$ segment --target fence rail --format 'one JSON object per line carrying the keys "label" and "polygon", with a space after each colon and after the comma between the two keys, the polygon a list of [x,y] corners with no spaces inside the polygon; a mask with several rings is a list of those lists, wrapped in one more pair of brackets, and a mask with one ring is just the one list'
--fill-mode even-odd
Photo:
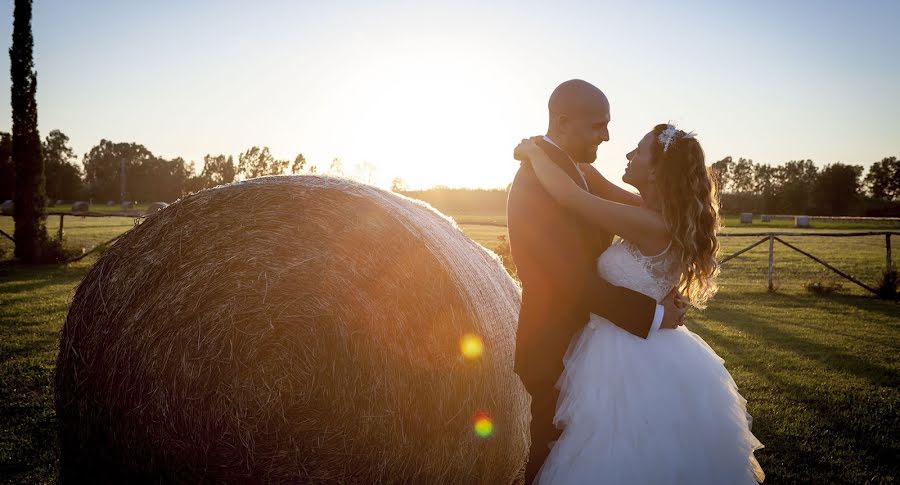
{"label": "fence rail", "polygon": [[[769,231],[771,232],[741,232],[717,233],[717,237],[760,237],[760,239],[721,259],[718,264],[723,265],[764,243],[768,241],[768,269],[767,278],[769,291],[774,291],[774,246],[776,241],[805,256],[851,282],[874,294],[878,294],[876,290],[819,258],[780,238],[783,237],[833,237],[838,238],[876,236],[883,235],[885,239],[885,270],[889,272],[893,269],[892,259],[891,236],[900,235],[900,231],[826,232],[815,232],[811,231],[793,232]],[[141,219],[148,216],[140,211],[110,212],[86,212],[78,213],[58,211],[47,212],[47,216],[60,216],[60,221],[58,231],[58,239],[63,239],[64,216],[87,217],[125,217],[137,219]],[[507,224],[498,222],[486,221],[463,221],[456,222],[460,225],[471,225],[506,228]],[[77,261],[98,249],[111,243],[118,239],[121,235],[97,245],[88,252],[72,260]],[[14,241],[13,237],[0,230],[0,235]],[[9,214],[0,214],[4,216],[12,216]]]}

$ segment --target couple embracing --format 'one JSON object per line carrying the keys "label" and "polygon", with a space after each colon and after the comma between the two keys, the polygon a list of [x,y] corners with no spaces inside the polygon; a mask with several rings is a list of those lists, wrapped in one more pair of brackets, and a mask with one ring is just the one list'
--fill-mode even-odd
{"label": "couple embracing", "polygon": [[548,135],[522,141],[513,154],[522,163],[509,192],[507,212],[510,247],[524,289],[517,336],[515,369],[532,398],[531,446],[525,478],[531,484],[753,484],[763,480],[763,472],[752,453],[763,445],[752,435],[745,402],[719,356],[700,338],[681,325],[688,306],[703,307],[716,290],[719,209],[714,183],[705,165],[703,152],[696,137],[669,124],[655,125],[626,156],[629,162],[623,180],[638,189],[639,196],[608,182],[593,166],[598,145],[609,140],[610,104],[599,88],[579,79],[559,85],[550,97]]}

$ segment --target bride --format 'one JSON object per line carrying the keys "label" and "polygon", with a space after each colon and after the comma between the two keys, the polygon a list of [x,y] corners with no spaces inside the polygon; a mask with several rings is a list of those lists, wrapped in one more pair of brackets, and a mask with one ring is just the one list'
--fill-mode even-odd
{"label": "bride", "polygon": [[[653,332],[646,340],[635,336],[595,314],[572,341],[564,359],[565,369],[557,383],[560,394],[553,423],[563,430],[535,481],[540,484],[755,484],[765,476],[752,453],[763,445],[752,435],[745,402],[719,356],[701,338],[684,327]],[[623,191],[617,199],[641,204],[634,206],[599,198],[580,189],[532,140],[524,140],[516,149],[516,159],[529,159],[543,187],[559,204],[583,218],[592,228],[617,234],[622,238],[598,258],[598,271],[610,283],[639,291],[659,301],[675,286],[696,306],[701,308],[716,291],[718,206],[713,180],[705,167],[703,151],[693,135],[662,123],[645,135],[636,148],[627,155],[629,163],[622,180],[638,189],[640,198]],[[587,171],[588,176],[600,176],[594,171]]]}

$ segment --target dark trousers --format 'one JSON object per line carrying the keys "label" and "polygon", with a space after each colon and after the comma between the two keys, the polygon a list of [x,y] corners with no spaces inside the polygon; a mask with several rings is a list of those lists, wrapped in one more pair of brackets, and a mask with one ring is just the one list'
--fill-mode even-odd
{"label": "dark trousers", "polygon": [[531,484],[549,454],[549,444],[559,438],[561,432],[553,423],[559,392],[555,387],[555,382],[541,382],[532,384],[526,388],[532,398],[531,409],[531,421],[530,426],[531,444],[525,472],[525,484]]}

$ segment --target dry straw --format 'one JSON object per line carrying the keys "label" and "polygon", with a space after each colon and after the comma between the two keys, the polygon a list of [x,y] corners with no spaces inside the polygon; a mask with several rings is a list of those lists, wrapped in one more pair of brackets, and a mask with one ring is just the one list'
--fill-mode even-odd
{"label": "dry straw", "polygon": [[[528,397],[512,368],[520,293],[496,256],[465,237],[451,221],[424,204],[376,188],[330,177],[265,177],[203,191],[168,206],[123,236],[102,256],[77,288],[61,337],[56,377],[56,405],[60,426],[62,482],[112,482],[509,483],[519,475],[528,451]],[[470,332],[481,337],[485,349],[479,358],[467,359],[460,352],[459,339]],[[485,438],[473,430],[473,419],[486,414],[494,432]]]}

